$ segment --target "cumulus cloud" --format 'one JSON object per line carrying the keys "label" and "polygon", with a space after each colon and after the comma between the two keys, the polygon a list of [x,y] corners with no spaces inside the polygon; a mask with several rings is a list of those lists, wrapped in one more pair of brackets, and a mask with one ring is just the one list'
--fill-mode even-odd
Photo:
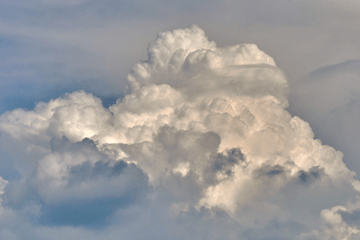
{"label": "cumulus cloud", "polygon": [[[13,218],[33,223],[36,229],[32,233],[34,237],[54,233],[70,228],[71,232],[61,236],[86,238],[90,231],[104,239],[122,238],[127,239],[263,239],[270,237],[276,239],[350,239],[360,231],[348,221],[347,212],[356,214],[357,208],[349,204],[357,201],[360,184],[344,163],[342,153],[314,138],[314,134],[308,123],[288,112],[288,84],[286,78],[273,59],[252,43],[218,48],[216,43],[208,40],[203,30],[194,25],[189,28],[159,33],[157,39],[148,46],[148,60],[136,63],[128,76],[130,93],[108,108],[103,107],[100,99],[84,91],[70,93],[47,103],[39,103],[33,111],[18,109],[0,115],[1,141],[14,156],[15,167],[21,176],[20,180],[4,182],[3,209],[13,214]],[[4,225],[2,234],[14,235],[14,225]]]}
{"label": "cumulus cloud", "polygon": [[359,127],[358,123],[360,118],[359,111],[359,99],[360,93],[359,78],[360,74],[359,70],[360,60],[350,60],[339,64],[327,66],[316,70],[312,72],[296,84],[294,90],[289,98],[291,103],[290,109],[306,119],[310,121],[318,137],[326,139],[326,143],[335,146],[346,154],[344,160],[349,167],[359,173],[360,167],[358,163],[359,149],[357,143],[359,140]]}

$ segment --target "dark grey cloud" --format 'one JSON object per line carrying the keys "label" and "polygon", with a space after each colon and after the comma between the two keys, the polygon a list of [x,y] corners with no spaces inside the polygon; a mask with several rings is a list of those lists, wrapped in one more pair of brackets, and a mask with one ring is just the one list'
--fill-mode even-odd
{"label": "dark grey cloud", "polygon": [[298,177],[301,182],[305,184],[311,182],[311,181],[315,181],[316,179],[321,178],[321,176],[325,174],[323,170],[324,169],[319,169],[319,167],[314,167],[310,169],[309,170],[308,172],[301,170],[298,173]]}

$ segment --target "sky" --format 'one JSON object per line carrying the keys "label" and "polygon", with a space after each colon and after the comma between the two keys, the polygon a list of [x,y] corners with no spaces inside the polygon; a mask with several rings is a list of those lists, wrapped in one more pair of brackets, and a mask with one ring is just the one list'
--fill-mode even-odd
{"label": "sky", "polygon": [[353,240],[360,239],[360,151],[358,147],[360,140],[360,3],[355,0],[255,0],[191,1],[41,0],[4,1],[0,2],[0,239],[57,239],[198,239],[283,240],[332,239]]}

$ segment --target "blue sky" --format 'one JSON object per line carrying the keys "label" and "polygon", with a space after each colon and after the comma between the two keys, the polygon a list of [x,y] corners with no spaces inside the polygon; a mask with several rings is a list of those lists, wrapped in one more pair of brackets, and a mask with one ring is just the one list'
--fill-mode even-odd
{"label": "blue sky", "polygon": [[[360,113],[360,55],[359,38],[360,4],[353,0],[301,0],[180,1],[52,0],[8,1],[0,2],[0,176],[5,187],[1,196],[0,239],[115,239],[117,235],[127,239],[293,239],[329,239],[334,238],[357,239],[360,225],[353,221],[359,210],[357,182],[360,172],[359,127]],[[256,44],[259,49],[251,45],[235,45],[244,43]],[[268,186],[275,194],[268,192],[264,186]],[[308,182],[300,181],[306,174]],[[120,165],[124,170],[115,174]]]}

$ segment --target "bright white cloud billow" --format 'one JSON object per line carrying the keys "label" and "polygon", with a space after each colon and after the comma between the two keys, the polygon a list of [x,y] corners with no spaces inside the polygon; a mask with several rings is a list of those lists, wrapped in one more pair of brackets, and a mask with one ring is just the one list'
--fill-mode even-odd
{"label": "bright white cloud billow", "polygon": [[360,205],[359,200],[360,183],[344,163],[342,153],[314,138],[314,134],[308,123],[288,112],[288,83],[283,73],[276,65],[273,59],[253,44],[242,44],[218,48],[216,43],[208,40],[203,30],[194,25],[189,28],[160,33],[148,48],[148,60],[136,63],[128,77],[130,93],[107,109],[96,96],[82,91],[70,93],[47,103],[39,103],[32,111],[17,109],[0,115],[1,143],[13,157],[14,167],[20,174],[19,180],[6,181],[1,179],[1,186],[6,185],[1,195],[0,236],[4,239],[42,239],[254,239],[358,239],[360,228],[354,219],[358,218]]}

